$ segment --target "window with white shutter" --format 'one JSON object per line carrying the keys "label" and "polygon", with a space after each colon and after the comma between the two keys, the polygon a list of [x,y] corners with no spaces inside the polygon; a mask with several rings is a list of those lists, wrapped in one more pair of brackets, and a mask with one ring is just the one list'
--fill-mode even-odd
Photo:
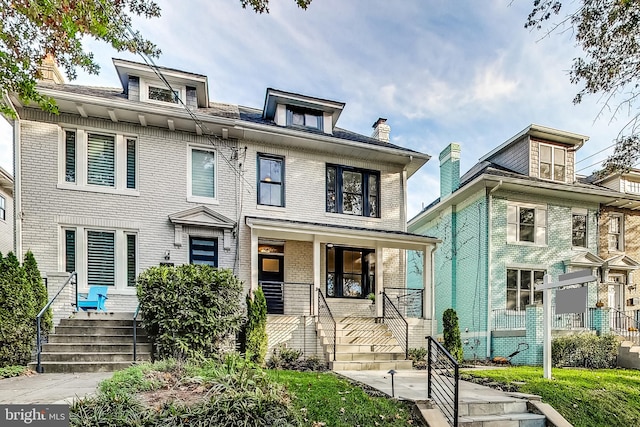
{"label": "window with white shutter", "polygon": [[546,230],[547,226],[546,211],[546,206],[542,205],[524,204],[509,202],[507,206],[507,243],[517,243],[541,245],[546,245]]}

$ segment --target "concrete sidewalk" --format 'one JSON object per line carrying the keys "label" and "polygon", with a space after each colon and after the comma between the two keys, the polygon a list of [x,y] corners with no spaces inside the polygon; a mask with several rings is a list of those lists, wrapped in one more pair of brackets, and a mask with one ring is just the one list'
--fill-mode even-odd
{"label": "concrete sidewalk", "polygon": [[0,404],[14,403],[19,404],[54,404],[71,403],[75,398],[95,394],[99,382],[112,376],[114,372],[98,372],[96,373],[82,373],[72,374],[64,373],[36,374],[32,376],[22,376],[4,379],[0,380]]}

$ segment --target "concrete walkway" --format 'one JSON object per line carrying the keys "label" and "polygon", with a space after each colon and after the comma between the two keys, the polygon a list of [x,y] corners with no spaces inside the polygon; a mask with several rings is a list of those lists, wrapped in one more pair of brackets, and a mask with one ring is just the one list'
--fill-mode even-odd
{"label": "concrete walkway", "polygon": [[0,404],[7,404],[11,403],[20,404],[56,404],[71,403],[74,399],[95,393],[99,382],[112,376],[113,372],[99,372],[95,373],[80,373],[74,374],[62,373],[38,374],[31,376],[22,376],[4,379],[0,380]]}

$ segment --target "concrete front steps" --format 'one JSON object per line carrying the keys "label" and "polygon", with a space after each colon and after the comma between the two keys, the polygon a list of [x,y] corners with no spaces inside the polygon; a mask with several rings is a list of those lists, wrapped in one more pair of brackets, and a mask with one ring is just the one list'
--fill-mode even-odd
{"label": "concrete front steps", "polygon": [[[79,312],[72,318],[62,319],[59,324],[49,336],[48,343],[42,345],[41,365],[45,373],[107,372],[126,368],[132,365],[133,359],[133,313],[117,313]],[[150,360],[151,347],[143,330],[138,324],[137,335],[137,361]],[[37,362],[29,364],[30,369],[36,370]]]}
{"label": "concrete front steps", "polygon": [[528,406],[526,400],[515,398],[505,397],[492,400],[461,400],[459,404],[459,427],[546,427],[546,416],[528,412]]}
{"label": "concrete front steps", "polygon": [[333,342],[328,338],[329,334],[322,330],[322,325],[318,324],[319,333],[326,357],[329,362],[329,368],[338,371],[361,370],[389,370],[412,369],[412,364],[411,360],[406,360],[404,352],[386,325],[378,322],[372,317],[345,317],[336,319],[336,352],[335,361],[333,357]]}
{"label": "concrete front steps", "polygon": [[632,369],[640,369],[640,346],[637,345],[630,341],[623,341],[620,346],[618,350],[617,362],[617,366],[620,367]]}

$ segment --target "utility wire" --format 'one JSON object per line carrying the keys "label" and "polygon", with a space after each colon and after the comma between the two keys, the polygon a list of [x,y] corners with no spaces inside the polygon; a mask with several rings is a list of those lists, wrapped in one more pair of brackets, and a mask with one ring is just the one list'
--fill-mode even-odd
{"label": "utility wire", "polygon": [[596,155],[601,153],[618,144],[618,142],[616,142],[612,144],[599,151],[576,162],[576,164],[580,163]]}

